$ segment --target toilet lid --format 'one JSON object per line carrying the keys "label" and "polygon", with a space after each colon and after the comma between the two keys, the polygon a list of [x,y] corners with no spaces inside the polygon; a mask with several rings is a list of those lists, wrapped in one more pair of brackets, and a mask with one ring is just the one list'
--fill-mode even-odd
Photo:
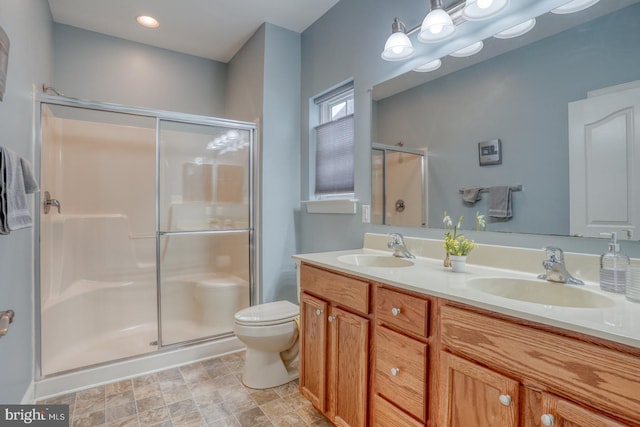
{"label": "toilet lid", "polygon": [[248,325],[272,325],[289,322],[295,319],[299,314],[299,306],[288,301],[277,301],[274,302],[256,305],[238,311],[235,315],[235,319],[237,323]]}

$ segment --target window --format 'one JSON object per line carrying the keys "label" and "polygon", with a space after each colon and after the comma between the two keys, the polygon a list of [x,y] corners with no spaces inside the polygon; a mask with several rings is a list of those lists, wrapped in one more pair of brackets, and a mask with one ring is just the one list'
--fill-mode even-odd
{"label": "window", "polygon": [[349,198],[353,196],[354,190],[354,98],[353,83],[349,83],[315,99],[315,103],[318,107],[320,124],[315,128],[315,141],[316,145],[315,156],[315,195],[317,199],[338,198]]}

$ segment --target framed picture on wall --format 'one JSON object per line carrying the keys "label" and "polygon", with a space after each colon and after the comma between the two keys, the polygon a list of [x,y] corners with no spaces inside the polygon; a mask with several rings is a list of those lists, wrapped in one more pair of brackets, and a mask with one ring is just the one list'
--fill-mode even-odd
{"label": "framed picture on wall", "polygon": [[4,30],[0,26],[0,101],[2,101],[5,90],[6,84],[6,78],[8,65],[9,43],[9,39],[7,35]]}

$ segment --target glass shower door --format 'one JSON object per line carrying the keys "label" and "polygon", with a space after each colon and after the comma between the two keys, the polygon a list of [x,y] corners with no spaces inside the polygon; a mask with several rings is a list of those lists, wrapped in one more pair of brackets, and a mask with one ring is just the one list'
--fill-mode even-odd
{"label": "glass shower door", "polygon": [[148,353],[158,349],[150,344],[157,340],[155,205],[155,158],[156,120],[150,117],[42,103],[40,114],[41,159],[40,164],[42,198],[50,200],[50,205],[40,204],[39,230],[40,234],[39,259],[40,334],[41,372],[43,376]]}
{"label": "glass shower door", "polygon": [[188,123],[159,120],[158,165],[158,268],[159,284],[160,344],[163,346],[233,333],[233,313],[250,305],[251,260],[251,159],[253,130],[246,128],[237,128],[227,122],[213,123]]}

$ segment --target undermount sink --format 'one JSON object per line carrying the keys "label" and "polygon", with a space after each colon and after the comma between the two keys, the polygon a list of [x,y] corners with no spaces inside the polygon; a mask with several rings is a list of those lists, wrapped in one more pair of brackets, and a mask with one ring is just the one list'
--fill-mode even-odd
{"label": "undermount sink", "polygon": [[337,258],[339,262],[360,266],[377,267],[391,268],[398,267],[407,267],[413,265],[413,262],[404,258],[400,258],[389,255],[361,254],[352,254],[350,255],[344,255]]}
{"label": "undermount sink", "polygon": [[475,278],[467,280],[468,287],[490,294],[510,299],[545,305],[578,308],[600,308],[611,307],[615,305],[614,301],[602,295],[594,293],[578,286],[531,279],[495,277]]}

